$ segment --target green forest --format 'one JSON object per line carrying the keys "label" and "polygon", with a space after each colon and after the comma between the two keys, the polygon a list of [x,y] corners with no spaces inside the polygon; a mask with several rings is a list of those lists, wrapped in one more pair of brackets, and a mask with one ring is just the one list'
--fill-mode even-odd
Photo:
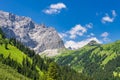
{"label": "green forest", "polygon": [[85,75],[91,77],[96,80],[120,80],[120,42],[119,40],[113,43],[105,44],[99,44],[94,41],[92,41],[82,48],[77,50],[67,50],[63,51],[63,53],[58,56],[54,57],[55,61],[56,62],[60,65],[67,65],[69,66],[76,71]]}
{"label": "green forest", "polygon": [[32,50],[25,46],[20,42],[15,39],[11,38],[12,39],[7,39],[5,36],[5,35],[1,29],[0,30],[0,80],[87,80],[94,80],[90,77],[84,76],[83,74],[79,73],[73,69],[68,66],[65,65],[65,66],[58,65],[54,60],[46,57],[43,58],[41,57]]}
{"label": "green forest", "polygon": [[34,52],[34,51],[25,46],[20,42],[13,38],[9,39],[8,40],[5,36],[5,34],[0,28],[0,80],[120,80],[120,41],[117,41],[113,43],[107,44],[99,44],[94,41],[92,41],[88,44],[82,48],[77,50],[71,50],[65,49],[60,55],[50,58],[46,57],[42,57]]}

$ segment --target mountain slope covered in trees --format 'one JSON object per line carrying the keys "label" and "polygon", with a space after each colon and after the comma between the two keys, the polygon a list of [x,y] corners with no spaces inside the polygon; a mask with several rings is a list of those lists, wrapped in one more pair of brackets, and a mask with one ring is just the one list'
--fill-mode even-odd
{"label": "mountain slope covered in trees", "polygon": [[[53,60],[46,57],[42,58],[32,50],[25,46],[20,42],[15,39],[7,39],[1,29],[0,30],[0,71],[5,72],[2,74],[1,72],[0,77],[0,79],[5,80],[24,80],[24,78],[28,78],[32,80],[82,80],[86,79],[93,80],[92,78],[84,75],[81,74],[83,73],[78,73],[74,70],[67,66],[60,66],[55,62]],[[13,75],[16,73],[16,74],[14,77]],[[7,73],[6,75],[4,74]]]}
{"label": "mountain slope covered in trees", "polygon": [[0,80],[32,80],[24,76],[19,73],[14,69],[4,64],[3,65],[0,61]]}
{"label": "mountain slope covered in trees", "polygon": [[[117,41],[113,43],[107,44],[98,44],[94,41],[91,42],[87,45],[80,49],[76,50],[64,50],[61,54],[57,56],[52,59],[46,57],[42,58],[32,50],[25,46],[20,42],[15,39],[11,38],[12,39],[7,39],[1,29],[0,30],[0,61],[1,71],[7,73],[8,76],[3,75],[5,74],[0,74],[0,79],[4,80],[8,79],[7,80],[15,79],[18,80],[22,77],[27,79],[28,78],[32,80],[119,80],[120,78],[120,41]],[[14,73],[13,73],[15,70],[16,76],[13,77]],[[4,65],[5,67],[5,70],[4,67],[3,69]],[[8,67],[6,67],[6,66],[10,66]],[[9,70],[10,68],[10,72]],[[17,75],[17,79],[16,77]]]}
{"label": "mountain slope covered in trees", "polygon": [[117,42],[106,44],[96,44],[98,43],[93,44],[89,44],[80,49],[76,50],[66,50],[61,54],[59,56],[55,57],[55,61],[60,65],[67,65],[71,67],[75,70],[80,73],[83,73],[85,75],[90,76],[96,80],[114,80],[118,79],[119,80],[120,78],[120,41],[115,41]]}

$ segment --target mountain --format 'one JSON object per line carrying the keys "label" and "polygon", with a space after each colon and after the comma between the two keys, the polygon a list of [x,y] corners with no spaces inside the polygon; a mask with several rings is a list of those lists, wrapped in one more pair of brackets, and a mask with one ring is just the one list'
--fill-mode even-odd
{"label": "mountain", "polygon": [[54,58],[55,60],[59,65],[72,67],[73,69],[80,73],[84,73],[84,75],[92,76],[95,80],[120,80],[120,42],[119,40],[117,41],[112,43],[106,44],[99,44],[94,41],[89,42],[88,44],[80,49],[76,50],[66,50],[64,51],[59,55]]}
{"label": "mountain", "polygon": [[1,27],[3,31],[6,35],[7,38],[15,38],[23,43],[23,44],[36,51],[36,53],[38,53],[42,52],[46,50],[50,50],[64,48],[64,45],[62,40],[59,36],[57,32],[54,28],[50,27],[49,28],[43,25],[39,25],[34,23],[31,19],[32,18],[22,16],[18,16],[14,14],[2,11],[0,11],[0,27]]}
{"label": "mountain", "polygon": [[[5,80],[18,80],[22,78],[24,80],[25,77],[25,79],[38,80],[120,80],[120,40],[107,44],[100,44],[93,40],[91,40],[88,44],[81,48],[76,50],[71,50],[71,48],[67,49],[60,49],[65,47],[64,46],[63,42],[58,35],[58,34],[55,29],[51,28],[48,28],[43,25],[39,25],[34,23],[30,18],[17,16],[11,13],[0,11],[0,27],[1,25],[0,32],[0,79]],[[56,55],[57,53],[57,49],[59,49],[59,53],[61,53],[56,56],[51,58],[46,57],[42,58],[41,55],[35,53],[34,50],[38,53],[40,52],[45,53],[43,52],[47,53],[44,55],[51,55],[49,56]]]}
{"label": "mountain", "polygon": [[93,46],[94,45],[98,45],[100,44],[95,41],[96,40],[91,40],[87,45]]}
{"label": "mountain", "polygon": [[79,73],[78,73],[74,70],[67,66],[60,66],[55,62],[53,60],[46,57],[42,58],[41,57],[40,55],[35,53],[34,51],[27,47],[22,44],[22,43],[15,39],[9,39],[5,37],[5,35],[1,29],[0,27],[0,80],[81,80],[85,79],[94,80],[90,77],[88,77]]}

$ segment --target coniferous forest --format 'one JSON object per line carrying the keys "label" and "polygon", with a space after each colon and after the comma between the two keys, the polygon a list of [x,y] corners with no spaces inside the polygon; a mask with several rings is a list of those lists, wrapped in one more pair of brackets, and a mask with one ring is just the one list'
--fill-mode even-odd
{"label": "coniferous forest", "polygon": [[[89,44],[82,48],[78,50],[73,51],[71,50],[64,50],[62,54],[52,58],[44,57],[42,57],[34,52],[34,51],[29,48],[25,46],[20,42],[13,38],[9,39],[8,40],[5,36],[5,34],[0,28],[0,50],[1,48],[0,57],[0,65],[1,69],[0,79],[5,80],[18,80],[16,79],[29,80],[118,80],[120,79],[119,74],[119,69],[120,63],[119,65],[120,57],[119,53],[120,51],[120,41],[117,41],[113,43],[108,44],[104,44],[104,45],[96,43],[95,41],[91,41]],[[5,74],[8,76],[3,75],[4,73],[5,70],[6,72]],[[11,75],[13,76],[15,77],[11,77]],[[13,75],[16,74],[16,76]],[[3,67],[4,65],[4,69]]]}
{"label": "coniferous forest", "polygon": [[[35,80],[85,80],[85,79],[89,80],[93,80],[93,78],[91,77],[86,76],[81,73],[79,73],[73,69],[68,66],[61,66],[52,59],[47,57],[41,58],[40,55],[36,54],[35,53],[34,51],[29,49],[29,48],[25,46],[20,42],[15,39],[7,39],[1,29],[0,30],[0,50],[1,48],[0,57],[0,63],[1,71],[2,71],[0,75],[1,76],[0,79],[3,80],[18,80],[16,79],[24,80],[28,79]],[[9,75],[10,76],[4,76],[4,74],[1,74],[4,72],[4,68],[1,67],[4,65],[6,70],[7,71],[9,72],[10,71],[6,69],[8,68],[9,69],[12,71],[16,71],[17,72],[10,73],[5,73]],[[20,78],[16,76],[14,76],[15,73],[19,75],[17,76],[20,76]],[[13,76],[15,77],[11,77],[11,75]],[[21,75],[23,76],[25,77],[21,77]],[[13,48],[15,49],[12,49]],[[18,60],[19,59],[21,60]]]}

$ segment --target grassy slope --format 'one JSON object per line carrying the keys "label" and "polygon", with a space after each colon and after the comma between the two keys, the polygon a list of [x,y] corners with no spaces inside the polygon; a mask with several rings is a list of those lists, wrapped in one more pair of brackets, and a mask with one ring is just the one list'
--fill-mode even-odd
{"label": "grassy slope", "polygon": [[20,74],[16,71],[10,67],[1,63],[0,64],[0,80],[32,80],[30,79],[29,79],[24,76]]}
{"label": "grassy slope", "polygon": [[[23,58],[28,57],[29,60],[32,64],[32,59],[30,58],[25,54],[15,47],[9,44],[8,47],[8,51],[6,48],[5,50],[5,45],[3,44],[4,45],[0,45],[0,54],[4,54],[2,55],[6,58],[10,53],[10,57],[14,60],[21,64],[23,59]],[[43,76],[44,76],[44,74],[36,65],[37,70],[38,70],[40,75]]]}
{"label": "grassy slope", "polygon": [[[5,58],[6,58],[9,54],[11,58],[19,63],[22,63],[23,57],[27,57],[25,54],[15,47],[9,44],[8,46],[8,50],[5,49],[5,45],[0,45],[0,54],[3,54]],[[30,59],[30,58],[29,57],[29,59]]]}
{"label": "grassy slope", "polygon": [[[74,69],[79,72],[83,72],[82,71],[85,66],[86,63],[88,66],[89,62],[96,62],[100,65],[102,66],[106,65],[109,61],[117,57],[119,55],[117,54],[116,53],[114,49],[116,49],[113,47],[118,46],[120,45],[120,41],[116,41],[118,42],[116,43],[117,42],[108,44],[97,46],[88,46],[88,45],[80,49],[76,50],[73,51],[69,50],[64,51],[60,56],[59,54],[56,58],[55,56],[55,61],[60,64],[63,65],[68,65],[72,67]],[[120,49],[120,47],[117,48]]]}
{"label": "grassy slope", "polygon": [[[4,58],[8,57],[9,54],[10,56],[10,58],[16,61],[21,64],[22,64],[23,58],[26,58],[27,57],[32,64],[32,59],[26,55],[26,54],[22,52],[14,46],[13,46],[10,44],[8,44],[8,49],[5,48],[5,44],[1,44],[3,45],[0,45],[0,54],[3,54]],[[37,67],[39,66],[36,66],[37,70],[38,70],[40,75],[43,76],[44,76],[44,73]],[[2,42],[4,40],[3,38]],[[0,35],[1,36],[1,33]],[[0,38],[1,40],[1,37]],[[1,76],[0,75],[0,77],[1,77]],[[1,80],[1,79],[0,78],[0,80]]]}
{"label": "grassy slope", "polygon": [[97,46],[90,46],[92,47],[86,46],[78,50],[67,50],[63,52],[62,53],[62,54],[56,57],[55,56],[55,61],[62,65],[68,65],[75,69],[76,70],[80,72],[82,71],[83,67],[82,65],[81,67],[82,62],[81,62],[80,58],[82,58],[82,57],[87,51],[92,49],[96,47]]}
{"label": "grassy slope", "polygon": [[1,30],[0,28],[0,44],[2,42],[4,44],[0,45],[0,54],[3,54],[4,58],[8,57],[9,54],[11,58],[19,63],[22,63],[23,58],[24,58],[28,57],[28,58],[32,63],[32,61],[29,57],[18,49],[14,46],[13,46],[10,44],[9,43],[7,47],[8,49],[5,48],[5,43],[7,39],[8,42],[8,39],[2,37],[4,34]]}

